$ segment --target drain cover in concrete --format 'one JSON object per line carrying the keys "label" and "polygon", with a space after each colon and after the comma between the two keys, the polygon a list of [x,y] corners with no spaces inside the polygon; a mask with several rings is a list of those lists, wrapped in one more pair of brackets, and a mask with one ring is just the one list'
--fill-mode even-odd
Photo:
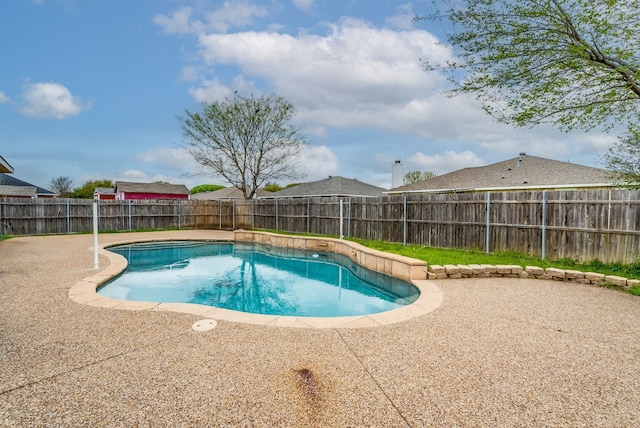
{"label": "drain cover in concrete", "polygon": [[215,320],[211,319],[205,319],[195,322],[192,326],[193,330],[198,331],[206,331],[212,329],[216,327],[217,323]]}

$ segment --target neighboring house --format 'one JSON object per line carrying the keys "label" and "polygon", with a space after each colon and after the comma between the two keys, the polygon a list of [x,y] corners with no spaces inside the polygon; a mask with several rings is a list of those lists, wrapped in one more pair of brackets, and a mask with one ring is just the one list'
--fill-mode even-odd
{"label": "neighboring house", "polygon": [[116,198],[115,189],[113,188],[101,187],[97,187],[94,191],[94,199],[101,200],[115,200]]}
{"label": "neighboring house", "polygon": [[583,188],[595,188],[612,187],[616,185],[611,177],[611,172],[607,170],[565,162],[532,156],[521,153],[519,157],[485,166],[465,168],[408,185],[398,187],[388,190],[385,194],[423,193],[428,192],[435,193],[485,191],[547,190],[567,190]]}
{"label": "neighboring house", "polygon": [[290,187],[270,194],[261,198],[286,198],[309,197],[329,197],[333,196],[342,197],[376,197],[383,196],[384,188],[375,186],[353,179],[349,179],[337,176],[335,177],[329,176],[328,178],[314,182],[305,183]]}
{"label": "neighboring house", "polygon": [[52,198],[56,196],[54,192],[31,184],[4,173],[0,173],[0,196],[11,197],[38,198]]}
{"label": "neighboring house", "polygon": [[13,173],[14,171],[13,167],[1,156],[0,157],[0,173]]}
{"label": "neighboring house", "polygon": [[[225,188],[214,191],[202,192],[191,195],[191,199],[196,200],[210,200],[233,199],[244,199],[244,195],[242,191],[234,186],[230,186]],[[261,189],[256,190],[256,197],[264,197],[272,193]]]}
{"label": "neighboring house", "polygon": [[181,185],[157,183],[140,183],[116,181],[114,189],[116,200],[136,200],[159,199],[189,199],[189,190],[185,185]]}

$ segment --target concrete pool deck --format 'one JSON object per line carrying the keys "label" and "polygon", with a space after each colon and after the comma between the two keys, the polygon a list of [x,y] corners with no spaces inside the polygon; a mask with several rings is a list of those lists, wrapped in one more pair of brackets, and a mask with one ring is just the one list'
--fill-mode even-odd
{"label": "concrete pool deck", "polygon": [[[616,290],[549,280],[491,278],[427,281],[442,292],[442,304],[433,311],[398,322],[365,328],[287,328],[274,325],[255,325],[218,318],[217,328],[197,332],[191,327],[204,316],[163,310],[124,310],[80,304],[68,296],[73,286],[88,277],[108,271],[109,259],[101,252],[99,272],[93,269],[92,235],[14,238],[0,243],[0,426],[409,426],[638,426],[640,417],[640,298]],[[176,231],[100,235],[100,244],[135,240],[216,237],[233,240],[231,231]]]}

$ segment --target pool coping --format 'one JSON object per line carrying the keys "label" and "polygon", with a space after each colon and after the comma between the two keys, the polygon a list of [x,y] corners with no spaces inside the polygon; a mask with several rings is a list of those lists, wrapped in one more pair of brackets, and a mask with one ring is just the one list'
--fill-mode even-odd
{"label": "pool coping", "polygon": [[404,307],[374,314],[353,316],[331,317],[278,316],[248,313],[197,304],[128,301],[109,298],[97,293],[98,287],[119,274],[127,267],[127,260],[122,256],[107,250],[107,247],[126,244],[170,240],[229,241],[229,239],[186,237],[133,237],[121,241],[98,244],[98,253],[108,258],[110,262],[108,266],[96,274],[80,280],[70,288],[68,295],[70,299],[80,304],[96,307],[112,309],[142,311],[166,311],[196,315],[203,318],[266,326],[309,328],[356,328],[373,327],[405,321],[424,315],[438,308],[442,302],[442,293],[436,284],[427,279],[426,262],[402,256],[374,250],[353,242],[331,238],[271,234],[271,233],[239,230],[234,232],[234,242],[262,242],[282,247],[315,249],[339,252],[361,265],[377,271],[390,274],[410,282],[419,289],[420,295],[416,301]]}

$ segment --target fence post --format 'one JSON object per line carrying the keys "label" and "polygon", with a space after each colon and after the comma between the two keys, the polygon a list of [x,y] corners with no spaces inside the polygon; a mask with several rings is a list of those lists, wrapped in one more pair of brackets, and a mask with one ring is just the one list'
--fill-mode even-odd
{"label": "fence post", "polygon": [[541,230],[541,258],[544,259],[546,258],[546,248],[547,242],[546,238],[547,224],[547,191],[544,189],[542,197],[542,218],[541,223],[542,221]]}
{"label": "fence post", "polygon": [[339,210],[340,223],[339,224],[339,233],[340,239],[343,239],[344,238],[343,231],[343,199],[340,199]]}
{"label": "fence post", "polygon": [[94,254],[94,269],[99,269],[98,248],[98,200],[94,198],[93,205],[93,232]]}
{"label": "fence post", "polygon": [[349,197],[348,204],[348,210],[347,229],[347,237],[351,238],[351,230],[350,232],[351,221],[352,201],[352,197]]}
{"label": "fence post", "polygon": [[490,212],[491,204],[491,197],[490,192],[487,192],[486,199],[486,234],[485,249],[486,253],[490,253],[490,234],[491,220],[490,216],[491,210]]}
{"label": "fence post", "polygon": [[232,200],[232,230],[235,230],[235,200]]}
{"label": "fence post", "polygon": [[407,196],[403,194],[403,245],[406,246],[407,244]]}
{"label": "fence post", "polygon": [[308,198],[307,201],[307,233],[310,233],[310,198]]}
{"label": "fence post", "polygon": [[251,226],[252,230],[255,229],[254,218],[254,199],[252,199],[251,202]]}
{"label": "fence post", "polygon": [[66,202],[67,214],[66,212],[67,228],[67,234],[70,234],[71,232],[70,210],[70,202],[68,198],[67,198]]}
{"label": "fence post", "polygon": [[182,200],[178,199],[178,229],[181,229],[181,201]]}
{"label": "fence post", "polygon": [[131,200],[129,200],[128,203],[128,230],[131,231],[132,229],[132,217]]}
{"label": "fence post", "polygon": [[276,198],[275,201],[275,229],[278,230],[279,230],[279,226],[278,209],[278,198]]}

